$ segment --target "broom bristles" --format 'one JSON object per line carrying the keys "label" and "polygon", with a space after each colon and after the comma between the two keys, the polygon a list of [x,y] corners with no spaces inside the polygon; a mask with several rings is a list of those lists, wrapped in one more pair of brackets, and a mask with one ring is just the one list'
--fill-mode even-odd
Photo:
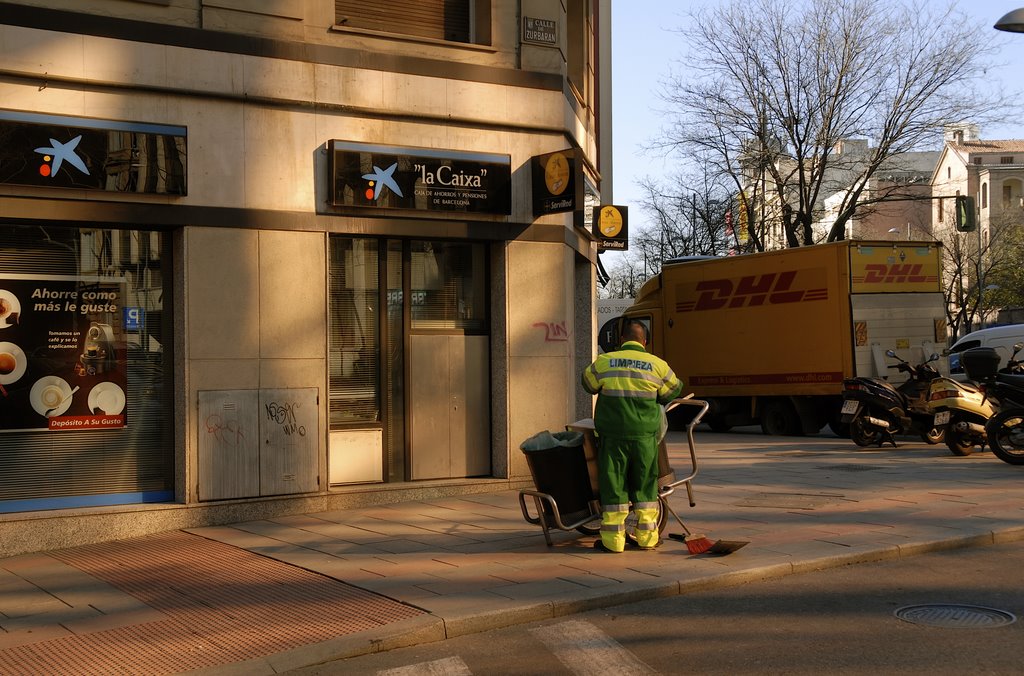
{"label": "broom bristles", "polygon": [[710,539],[703,535],[693,535],[686,537],[685,542],[690,554],[700,554],[709,550],[714,544]]}

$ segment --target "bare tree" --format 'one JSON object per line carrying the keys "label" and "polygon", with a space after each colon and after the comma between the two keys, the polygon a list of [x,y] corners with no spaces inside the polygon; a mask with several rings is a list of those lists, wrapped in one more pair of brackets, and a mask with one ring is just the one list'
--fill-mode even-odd
{"label": "bare tree", "polygon": [[635,251],[631,250],[617,257],[608,264],[609,281],[598,290],[598,297],[607,299],[628,298],[636,298],[640,289],[645,281],[654,273],[644,271],[642,258]]}
{"label": "bare tree", "polygon": [[[869,181],[892,157],[937,143],[945,126],[969,120],[983,124],[1004,110],[1004,97],[984,94],[978,89],[988,56],[998,48],[991,27],[974,24],[957,12],[955,3],[939,9],[934,2],[878,0],[735,0],[695,13],[690,28],[681,32],[690,51],[680,67],[663,84],[662,98],[668,105],[668,125],[652,146],[687,157],[699,154],[730,180],[743,210],[749,239],[757,249],[770,245],[764,238],[784,240],[787,247],[814,243],[813,227],[825,197],[840,191],[843,196],[826,241],[844,240],[848,222],[860,208],[888,197],[887,191],[869,189]],[[862,154],[837,153],[844,140],[869,140]],[[772,225],[781,230],[773,238]]]}
{"label": "bare tree", "polygon": [[646,280],[659,273],[665,260],[687,256],[718,256],[745,250],[747,245],[741,241],[732,225],[736,215],[731,193],[718,177],[701,169],[704,165],[698,164],[694,170],[686,174],[677,174],[658,180],[646,176],[638,184],[644,193],[640,208],[647,218],[644,226],[638,228],[630,235],[630,249],[609,263],[609,282],[604,285],[601,295],[609,298],[634,297]]}
{"label": "bare tree", "polygon": [[1018,219],[1007,217],[991,223],[988,232],[949,232],[944,235],[944,272],[947,315],[947,323],[952,336],[961,336],[980,327],[985,317],[995,309],[1004,306],[1019,305],[1024,298],[1024,238]]}
{"label": "bare tree", "polygon": [[736,233],[732,227],[733,209],[730,192],[711,176],[698,170],[688,175],[679,174],[661,182],[646,176],[639,184],[644,193],[641,207],[647,218],[647,226],[634,237],[633,244],[648,261],[660,263],[664,260],[682,256],[706,256],[723,255],[739,247]]}
{"label": "bare tree", "polygon": [[1001,232],[998,239],[998,246],[1002,254],[1000,264],[990,272],[986,286],[994,287],[985,292],[982,311],[987,313],[1000,308],[1024,308],[1024,230],[1019,223],[1009,224]]}

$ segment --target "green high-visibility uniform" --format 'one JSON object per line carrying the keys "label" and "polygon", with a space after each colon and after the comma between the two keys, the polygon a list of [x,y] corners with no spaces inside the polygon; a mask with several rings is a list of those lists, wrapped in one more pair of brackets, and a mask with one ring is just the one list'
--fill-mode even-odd
{"label": "green high-visibility uniform", "polygon": [[647,352],[640,342],[625,341],[617,351],[600,355],[582,374],[582,385],[587,392],[598,395],[594,417],[595,431],[598,437],[598,468],[602,515],[601,537],[606,549],[619,552],[625,548],[625,522],[632,501],[637,517],[637,543],[642,547],[654,547],[658,541],[657,521],[658,509],[658,437],[661,425],[661,406],[678,397],[683,386],[665,361]]}

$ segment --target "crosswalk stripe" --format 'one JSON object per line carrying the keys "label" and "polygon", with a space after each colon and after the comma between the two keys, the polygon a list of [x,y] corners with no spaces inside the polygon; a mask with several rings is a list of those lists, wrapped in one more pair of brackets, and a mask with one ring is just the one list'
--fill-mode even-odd
{"label": "crosswalk stripe", "polygon": [[461,658],[455,656],[438,660],[384,670],[377,672],[377,676],[472,676],[472,672]]}
{"label": "crosswalk stripe", "polygon": [[531,634],[547,646],[563,665],[578,676],[602,676],[613,673],[619,676],[649,676],[656,673],[627,650],[592,624],[577,619],[556,624],[530,629]]}

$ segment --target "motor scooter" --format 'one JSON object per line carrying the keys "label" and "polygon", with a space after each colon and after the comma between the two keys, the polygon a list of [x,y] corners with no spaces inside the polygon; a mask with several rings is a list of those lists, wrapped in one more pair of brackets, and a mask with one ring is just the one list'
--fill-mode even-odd
{"label": "motor scooter", "polygon": [[858,446],[881,445],[887,440],[896,448],[895,434],[916,434],[929,444],[940,443],[944,437],[944,428],[934,426],[934,414],[928,409],[927,398],[929,383],[941,375],[930,363],[939,359],[939,355],[934,353],[923,362],[915,366],[899,357],[893,350],[888,350],[885,356],[899,360],[897,364],[888,367],[907,373],[908,379],[896,387],[883,378],[863,377],[852,378],[843,380],[843,399],[840,422],[850,426],[850,437]]}
{"label": "motor scooter", "polygon": [[[934,422],[936,426],[945,426],[945,440],[947,446],[954,455],[969,456],[977,445],[983,450],[988,440],[985,425],[999,410],[999,402],[988,394],[985,383],[992,383],[999,370],[999,356],[995,349],[990,347],[978,347],[961,353],[961,362],[970,381],[960,382],[942,377],[933,380],[930,386],[928,406],[935,414]],[[1014,356],[1010,356],[1005,369],[1010,369],[1015,362]]]}
{"label": "motor scooter", "polygon": [[991,417],[985,426],[987,438],[994,454],[1006,463],[1014,465],[1024,465],[1024,366],[1015,358],[1024,347],[1024,342],[1018,342],[1013,347],[1013,351],[1006,368],[1002,369],[992,378],[985,383],[987,392],[1000,402],[1000,411]]}

